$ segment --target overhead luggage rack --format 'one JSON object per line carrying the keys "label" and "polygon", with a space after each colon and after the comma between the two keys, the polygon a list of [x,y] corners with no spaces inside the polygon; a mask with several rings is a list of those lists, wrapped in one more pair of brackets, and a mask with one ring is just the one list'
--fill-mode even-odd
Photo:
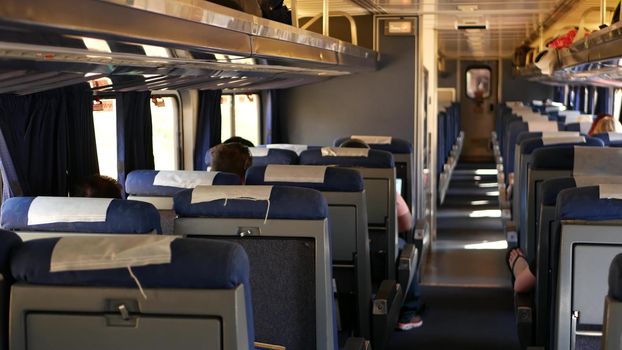
{"label": "overhead luggage rack", "polygon": [[[158,88],[167,88],[166,78],[175,77],[174,88],[198,88],[253,89],[291,87],[331,77],[375,70],[378,57],[376,52],[335,39],[280,23],[260,18],[206,1],[192,0],[59,0],[52,2],[44,0],[5,0],[0,8],[0,70],[7,72],[16,70],[39,71],[51,71],[80,74],[95,73],[110,75],[160,75]],[[93,38],[105,41],[111,48],[107,52],[74,44],[82,38]],[[156,54],[143,50],[144,45],[155,46],[168,54]],[[187,86],[179,77],[188,78]]]}

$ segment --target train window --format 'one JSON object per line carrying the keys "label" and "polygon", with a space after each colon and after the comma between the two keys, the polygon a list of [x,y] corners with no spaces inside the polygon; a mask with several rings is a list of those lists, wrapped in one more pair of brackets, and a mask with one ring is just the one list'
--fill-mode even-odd
{"label": "train window", "polygon": [[614,99],[614,106],[613,110],[614,116],[617,120],[620,120],[621,115],[622,103],[622,89],[617,89],[615,90]]}
{"label": "train window", "polygon": [[491,75],[491,69],[483,67],[479,67],[477,68],[471,68],[466,71],[466,92],[468,97],[474,99],[488,98],[491,93],[490,89]]}
{"label": "train window", "polygon": [[260,103],[258,94],[239,94],[237,95],[223,95],[221,99],[221,113],[222,117],[221,134],[222,139],[225,140],[232,136],[238,136],[247,139],[255,144],[259,144],[261,139],[260,129]]}
{"label": "train window", "polygon": [[96,99],[93,104],[93,117],[100,174],[109,176],[116,179],[118,174],[117,167],[117,162],[116,103],[115,99]]}
{"label": "train window", "polygon": [[152,96],[151,111],[152,118],[153,148],[155,169],[162,170],[178,170],[179,149],[177,145],[179,144],[178,136],[179,124],[179,108],[177,98],[172,96]]}

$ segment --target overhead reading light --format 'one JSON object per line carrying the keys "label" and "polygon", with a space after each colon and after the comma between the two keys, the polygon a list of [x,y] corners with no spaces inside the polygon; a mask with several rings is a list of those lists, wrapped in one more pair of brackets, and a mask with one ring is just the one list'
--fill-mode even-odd
{"label": "overhead reading light", "polygon": [[401,19],[399,20],[386,20],[384,28],[384,34],[388,36],[397,35],[404,36],[415,35],[414,29],[415,30],[413,21],[408,19]]}

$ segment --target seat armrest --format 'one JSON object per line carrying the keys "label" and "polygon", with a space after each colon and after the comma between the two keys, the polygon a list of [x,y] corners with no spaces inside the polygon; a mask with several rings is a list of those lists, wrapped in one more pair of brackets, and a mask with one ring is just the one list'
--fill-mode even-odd
{"label": "seat armrest", "polygon": [[522,349],[534,344],[533,343],[533,295],[530,293],[515,293],[514,295],[515,313],[516,317],[517,331]]}
{"label": "seat armrest", "polygon": [[346,341],[345,345],[342,350],[370,350],[372,349],[371,345],[369,341],[364,339],[365,338],[359,338],[351,337],[346,340]]}
{"label": "seat armrest", "polygon": [[418,256],[418,250],[414,244],[406,244],[402,250],[399,256],[398,261],[398,272],[397,270],[398,281],[405,295],[411,284],[417,270]]}
{"label": "seat armrest", "polygon": [[378,349],[384,349],[388,340],[394,329],[397,323],[400,312],[403,295],[403,291],[399,284],[392,280],[383,280],[377,292],[376,297],[373,301],[372,314],[372,347]]}

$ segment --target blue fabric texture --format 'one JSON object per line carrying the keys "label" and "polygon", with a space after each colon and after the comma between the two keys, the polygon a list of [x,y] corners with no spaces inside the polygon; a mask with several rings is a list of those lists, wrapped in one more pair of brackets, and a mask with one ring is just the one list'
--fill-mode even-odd
{"label": "blue fabric texture", "polygon": [[395,167],[394,159],[392,154],[386,151],[374,150],[369,150],[368,157],[354,157],[328,156],[324,157],[321,153],[321,149],[316,149],[314,150],[306,150],[300,154],[300,164],[307,165],[335,165],[347,167],[381,168],[391,168]]}
{"label": "blue fabric texture", "polygon": [[549,206],[554,206],[556,203],[558,194],[563,190],[569,188],[576,188],[576,183],[573,177],[566,177],[564,178],[559,178],[549,179],[542,182],[541,186],[543,199],[542,204]]}
{"label": "blue fabric texture", "polygon": [[622,301],[622,253],[617,255],[612,261],[609,272],[609,296],[619,301]]}
{"label": "blue fabric texture", "polygon": [[[549,147],[544,147],[536,149],[533,152],[531,169],[546,170],[572,170],[574,165],[574,144],[566,144],[564,145],[552,145]],[[582,146],[604,147],[602,141],[598,140],[592,145],[585,144]]]}
{"label": "blue fabric texture", "polygon": [[2,205],[0,222],[2,229],[20,231],[63,232],[90,233],[149,233],[154,232],[161,233],[160,220],[160,216],[158,211],[152,204],[140,201],[113,199],[108,208],[105,222],[63,222],[47,224],[33,225],[28,225],[28,214],[30,206],[35,197],[15,197],[9,199]]}
{"label": "blue fabric texture", "polygon": [[220,102],[222,94],[222,90],[201,90],[199,93],[199,111],[197,115],[197,127],[194,152],[194,170],[206,170],[209,159],[206,155],[209,155],[209,149],[214,146],[221,143],[221,128],[222,120]]}
{"label": "blue fabric texture", "polygon": [[606,146],[615,146],[617,147],[622,146],[622,140],[611,140],[609,136],[609,133],[600,133],[602,134],[597,134],[593,136],[596,138],[598,138],[602,140]]}
{"label": "blue fabric texture", "polygon": [[12,278],[10,267],[10,262],[13,255],[15,251],[21,247],[22,241],[20,237],[16,234],[10,231],[0,230],[0,272],[4,278],[10,281]]}
{"label": "blue fabric texture", "polygon": [[252,166],[264,166],[270,164],[278,164],[289,165],[298,163],[298,155],[294,151],[282,149],[269,149],[267,156],[263,157],[252,157]]}
{"label": "blue fabric texture", "polygon": [[319,191],[299,187],[275,186],[271,191],[270,201],[256,200],[228,199],[225,206],[225,200],[219,200],[191,204],[193,190],[185,190],[178,193],[174,196],[174,208],[177,214],[182,217],[241,218],[264,219],[268,210],[268,219],[321,220],[327,218],[328,210],[326,200]]}
{"label": "blue fabric texture", "polygon": [[577,146],[575,145],[584,146],[588,146],[603,147],[604,145],[603,140],[593,137],[585,137],[585,143],[569,143],[549,145],[544,145],[541,138],[537,139],[531,139],[525,140],[520,144],[521,154],[532,154],[534,150],[540,148],[545,147],[568,146]]}
{"label": "blue fabric texture", "polygon": [[563,220],[584,220],[591,221],[618,220],[622,220],[622,200],[616,199],[599,199],[599,186],[590,186],[588,187],[583,187],[566,189],[561,191],[558,196],[556,206],[556,214],[558,219]]}
{"label": "blue fabric texture", "polygon": [[570,123],[565,125],[565,131],[573,131],[580,132],[580,123]]}
{"label": "blue fabric texture", "polygon": [[246,185],[269,185],[290,186],[310,188],[320,191],[331,192],[361,192],[364,188],[364,182],[362,176],[357,170],[333,167],[326,168],[324,183],[304,183],[282,182],[265,182],[264,177],[267,166],[253,166],[247,170],[246,181]]}
{"label": "blue fabric texture", "polygon": [[[167,186],[154,186],[153,183],[155,178],[159,171],[155,170],[136,170],[127,175],[125,190],[129,194],[143,196],[156,196],[171,197],[176,193],[186,188],[182,188]],[[241,180],[239,176],[229,173],[219,172],[214,178],[213,185],[241,185]]]}
{"label": "blue fabric texture", "polygon": [[[245,290],[246,308],[248,317],[249,337],[251,343],[254,339],[251,292],[249,278],[250,265],[248,257],[242,246],[230,242],[206,239],[178,238],[171,243],[171,263],[132,267],[132,271],[140,282],[143,288],[218,289],[232,289],[243,283]],[[50,272],[50,261],[55,246],[60,237],[25,241],[13,255],[11,262],[12,275],[18,281],[41,285],[137,288],[136,283],[125,268],[82,271]],[[0,254],[3,248],[0,243]]]}
{"label": "blue fabric texture", "polygon": [[[397,138],[392,138],[390,144],[369,144],[371,149],[380,150],[390,152],[394,154],[409,154],[413,152],[413,147],[411,143],[405,140]],[[351,137],[344,137],[334,140],[333,144],[336,148],[342,143],[346,141],[351,139]]]}

